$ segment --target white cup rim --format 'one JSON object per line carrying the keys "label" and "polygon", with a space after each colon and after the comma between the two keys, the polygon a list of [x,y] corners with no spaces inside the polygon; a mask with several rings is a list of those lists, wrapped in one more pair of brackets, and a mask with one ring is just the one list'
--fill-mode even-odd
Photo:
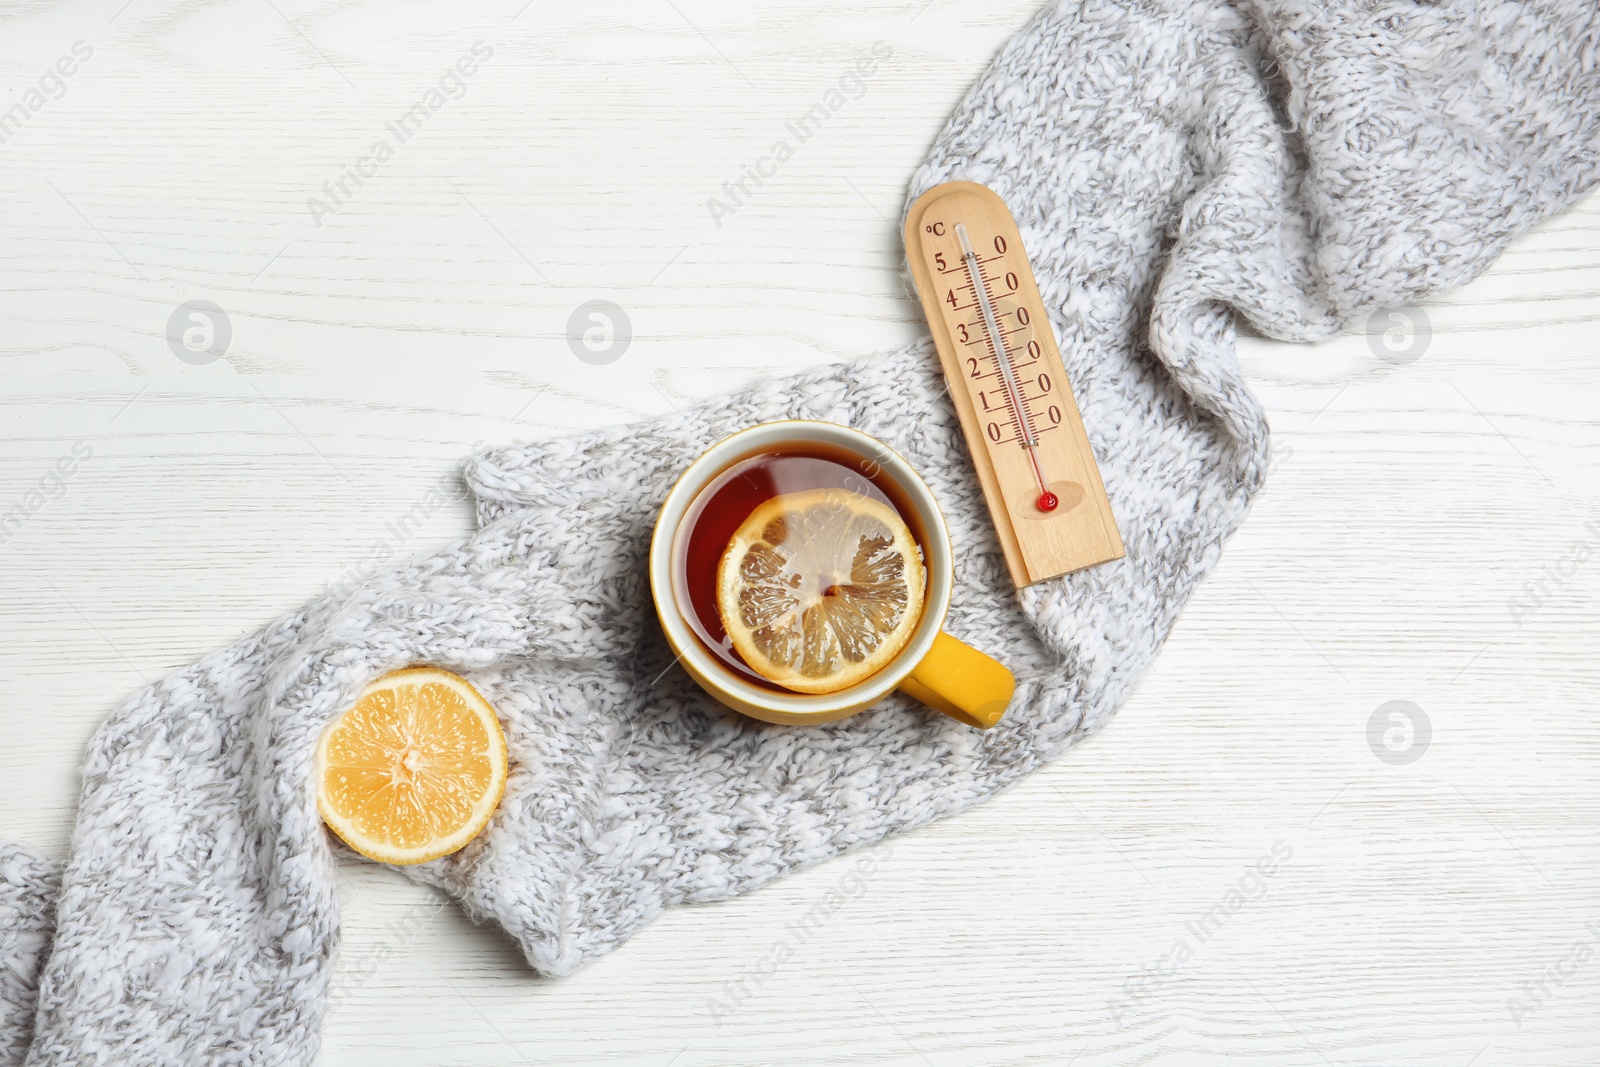
{"label": "white cup rim", "polygon": [[[947,614],[953,586],[953,559],[949,532],[935,495],[913,468],[895,449],[862,432],[840,424],[808,420],[786,420],[749,427],[717,442],[685,470],[669,492],[658,515],[649,553],[649,582],[659,618],[670,645],[692,677],[722,703],[749,714],[779,722],[826,722],[865,709],[891,693],[929,653]],[[779,692],[737,677],[708,650],[691,628],[677,599],[673,571],[675,536],[688,510],[703,488],[730,466],[753,455],[778,450],[786,443],[835,445],[873,461],[898,484],[915,515],[906,517],[921,528],[927,578],[923,614],[908,643],[888,666],[862,682],[835,693],[815,695]]]}

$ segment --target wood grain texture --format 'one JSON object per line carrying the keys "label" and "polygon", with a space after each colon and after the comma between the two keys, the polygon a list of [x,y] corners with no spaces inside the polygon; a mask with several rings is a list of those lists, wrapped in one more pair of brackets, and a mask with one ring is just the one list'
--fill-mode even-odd
{"label": "wood grain texture", "polygon": [[[914,0],[424,5],[393,0],[100,0],[12,5],[0,24],[0,65],[13,101],[81,39],[94,55],[0,147],[1,511],[41,495],[1,550],[0,836],[66,855],[83,743],[124,695],[378,560],[425,551],[470,529],[466,503],[423,504],[467,450],[658,413],[765,375],[895,347],[922,332],[921,311],[903,288],[898,214],[905,181],[964,89],[1035,5]],[[378,867],[341,867],[345,941],[323,1063],[440,1067],[488,1064],[1267,1064],[1588,1065],[1600,1058],[1600,920],[1599,536],[1600,199],[1518,240],[1483,279],[1425,305],[1426,349],[1411,363],[1377,358],[1384,339],[1356,334],[1309,348],[1243,338],[1240,354],[1276,429],[1278,456],[1269,485],[1126,708],[1092,741],[987,805],[895,841],[862,875],[843,859],[726,904],[674,910],[613,955],[566,981],[534,978],[506,939]],[[707,208],[880,39],[894,55],[730,215]],[[314,219],[306,203],[357,163],[480,40],[494,55],[333,213]],[[202,367],[179,361],[165,341],[169,316],[192,298],[222,306],[233,330],[225,357]],[[625,308],[633,342],[615,363],[587,364],[567,344],[568,318],[592,298]],[[1401,699],[1428,715],[1432,744],[1408,766],[1381,762],[1367,740],[1374,711]],[[57,487],[47,472],[79,442],[93,451]]]}

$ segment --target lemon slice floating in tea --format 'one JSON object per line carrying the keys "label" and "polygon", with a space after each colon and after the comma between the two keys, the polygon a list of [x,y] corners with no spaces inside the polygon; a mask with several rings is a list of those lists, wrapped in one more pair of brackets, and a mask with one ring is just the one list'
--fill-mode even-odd
{"label": "lemon slice floating in tea", "polygon": [[780,495],[760,505],[735,532],[717,570],[718,613],[736,651],[755,672],[785,688],[808,694],[832,693],[860,682],[886,666],[906,644],[921,617],[926,579],[918,546],[902,517],[888,504],[841,489],[818,489]]}
{"label": "lemon slice floating in tea", "polygon": [[493,709],[465,679],[442,669],[423,667],[392,672],[372,682],[326,730],[317,749],[315,767],[318,809],[327,825],[354,850],[370,859],[393,864],[418,864],[459,850],[484,828],[503,794],[508,773],[505,737]]}

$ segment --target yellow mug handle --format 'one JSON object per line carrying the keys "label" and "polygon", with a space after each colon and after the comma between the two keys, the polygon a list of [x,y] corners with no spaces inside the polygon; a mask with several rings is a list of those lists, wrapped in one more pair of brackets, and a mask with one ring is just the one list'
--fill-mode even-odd
{"label": "yellow mug handle", "polygon": [[968,725],[981,729],[991,728],[1001,720],[1014,693],[1015,680],[1011,671],[987,655],[941,631],[937,635],[930,651],[900,684],[900,690],[932,708]]}

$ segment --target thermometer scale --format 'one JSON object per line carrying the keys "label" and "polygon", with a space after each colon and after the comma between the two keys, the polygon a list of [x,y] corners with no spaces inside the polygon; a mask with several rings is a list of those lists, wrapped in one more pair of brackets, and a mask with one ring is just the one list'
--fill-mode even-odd
{"label": "thermometer scale", "polygon": [[1123,544],[1017,227],[1000,197],[982,184],[955,181],[931,189],[912,205],[905,224],[907,258],[1013,580],[1021,587],[1124,556]]}

